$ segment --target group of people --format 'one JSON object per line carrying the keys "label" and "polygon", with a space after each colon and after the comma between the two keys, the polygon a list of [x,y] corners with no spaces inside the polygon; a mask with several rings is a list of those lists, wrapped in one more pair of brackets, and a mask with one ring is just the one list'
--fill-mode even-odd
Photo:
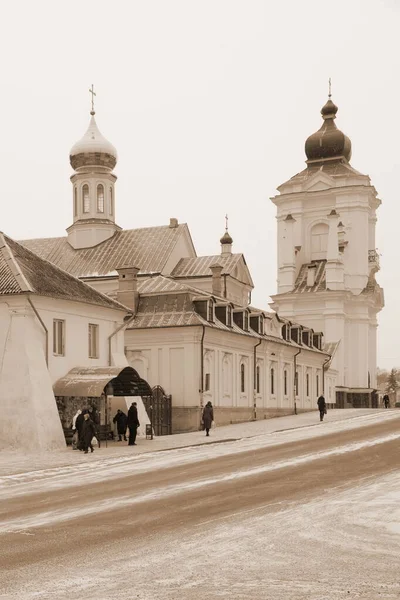
{"label": "group of people", "polygon": [[[89,451],[94,452],[93,442],[93,438],[99,439],[99,435],[97,427],[100,421],[98,412],[95,407],[91,407],[80,410],[80,408],[73,418],[72,425],[73,432],[72,447],[75,450],[79,450],[87,454]],[[113,421],[117,425],[118,441],[122,441],[122,436],[125,441],[128,441],[128,445],[136,445],[137,430],[140,425],[138,417],[137,403],[133,402],[126,415],[122,410],[118,409]],[[129,440],[127,440],[126,434],[129,427]]]}
{"label": "group of people", "polygon": [[118,441],[122,441],[122,436],[125,442],[127,439],[126,434],[129,427],[129,436],[128,445],[136,445],[137,430],[140,425],[138,417],[137,402],[132,402],[131,406],[128,411],[127,416],[122,410],[118,409],[116,414],[113,419],[113,423],[117,424]]}

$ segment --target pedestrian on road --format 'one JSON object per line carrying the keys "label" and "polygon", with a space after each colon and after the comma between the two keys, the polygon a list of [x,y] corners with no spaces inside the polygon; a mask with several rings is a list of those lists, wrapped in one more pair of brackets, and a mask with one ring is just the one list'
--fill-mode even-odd
{"label": "pedestrian on road", "polygon": [[81,445],[84,453],[88,453],[88,450],[90,446],[91,452],[95,451],[92,444],[92,438],[97,436],[97,434],[95,425],[91,419],[89,414],[87,411],[84,415],[84,421],[82,426],[81,437]]}
{"label": "pedestrian on road", "polygon": [[320,421],[322,422],[327,411],[326,408],[326,402],[324,397],[321,393],[321,396],[319,397],[317,402],[319,411],[320,413]]}
{"label": "pedestrian on road", "polygon": [[118,409],[116,414],[114,418],[113,419],[113,423],[117,423],[118,441],[122,441],[122,437],[123,435],[124,441],[127,441],[126,435],[127,425],[127,416],[124,412],[119,409]]}
{"label": "pedestrian on road", "polygon": [[83,409],[80,414],[76,417],[75,424],[78,435],[77,448],[81,451],[83,450],[82,439],[82,429],[84,421],[84,414],[88,411],[85,409]]}
{"label": "pedestrian on road", "polygon": [[127,421],[127,425],[129,428],[129,440],[128,445],[136,445],[136,441],[137,429],[140,425],[138,418],[137,404],[136,402],[132,402],[131,406],[128,411]]}
{"label": "pedestrian on road", "polygon": [[390,399],[388,395],[386,393],[383,397],[383,401],[385,408],[386,409],[390,407]]}
{"label": "pedestrian on road", "polygon": [[211,428],[214,418],[213,411],[213,407],[211,401],[208,401],[205,407],[204,406],[202,417],[204,428],[206,432],[206,436],[209,436],[209,432]]}

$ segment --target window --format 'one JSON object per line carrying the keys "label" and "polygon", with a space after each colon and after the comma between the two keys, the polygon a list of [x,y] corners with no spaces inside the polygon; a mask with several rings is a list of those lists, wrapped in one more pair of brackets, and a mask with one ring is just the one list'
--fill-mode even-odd
{"label": "window", "polygon": [[318,398],[319,395],[319,375],[316,375],[316,394]]}
{"label": "window", "polygon": [[232,310],[231,306],[227,306],[227,318],[226,323],[228,327],[232,327]]}
{"label": "window", "polygon": [[109,203],[110,201],[109,209],[110,215],[113,215],[114,213],[114,204],[113,193],[113,189],[111,186],[109,189]]}
{"label": "window", "polygon": [[274,368],[271,368],[270,373],[270,386],[272,396],[275,392],[274,377]]}
{"label": "window", "polygon": [[327,247],[328,241],[328,234],[329,228],[327,224],[321,223],[314,226],[311,231],[311,261],[315,260],[324,259],[326,258]]}
{"label": "window", "polygon": [[97,187],[97,212],[102,213],[104,213],[104,188],[102,184],[98,184]]}
{"label": "window", "polygon": [[90,204],[89,189],[89,185],[85,184],[82,189],[83,212],[84,213],[89,213],[90,211]]}
{"label": "window", "polygon": [[65,320],[53,319],[53,354],[56,356],[65,356]]}
{"label": "window", "polygon": [[284,370],[284,394],[286,397],[288,393],[287,388],[287,370]]}
{"label": "window", "polygon": [[306,377],[306,395],[308,398],[310,394],[309,393],[309,375],[307,372]]}
{"label": "window", "polygon": [[88,331],[88,340],[89,358],[99,358],[99,326],[96,324],[89,324]]}
{"label": "window", "polygon": [[243,323],[243,327],[244,331],[248,331],[249,327],[249,315],[247,311],[244,311]]}
{"label": "window", "polygon": [[77,188],[75,185],[74,190],[74,216],[77,216],[78,212],[78,201],[77,192]]}
{"label": "window", "polygon": [[241,393],[245,393],[245,365],[242,363],[240,367],[241,385]]}
{"label": "window", "polygon": [[260,394],[260,366],[257,366],[256,369],[256,393],[259,394]]}
{"label": "window", "polygon": [[295,395],[298,396],[298,373],[296,370],[295,377]]}
{"label": "window", "polygon": [[208,301],[208,314],[207,318],[209,322],[214,322],[214,310],[213,301],[209,300],[211,301]]}
{"label": "window", "polygon": [[205,376],[205,391],[210,391],[210,373],[206,373]]}

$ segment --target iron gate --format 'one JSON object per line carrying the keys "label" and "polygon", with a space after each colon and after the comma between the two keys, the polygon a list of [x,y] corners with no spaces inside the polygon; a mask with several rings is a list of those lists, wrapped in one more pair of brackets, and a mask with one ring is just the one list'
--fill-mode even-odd
{"label": "iron gate", "polygon": [[149,418],[153,427],[154,433],[156,436],[169,435],[172,433],[172,400],[171,395],[166,395],[163,388],[158,385],[152,388],[152,396],[142,397]]}

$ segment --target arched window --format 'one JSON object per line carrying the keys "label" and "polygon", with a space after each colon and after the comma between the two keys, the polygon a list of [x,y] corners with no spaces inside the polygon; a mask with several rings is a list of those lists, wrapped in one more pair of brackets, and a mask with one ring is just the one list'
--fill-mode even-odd
{"label": "arched window", "polygon": [[245,365],[242,363],[240,367],[241,385],[241,393],[244,393],[245,391]]}
{"label": "arched window", "polygon": [[257,366],[256,369],[256,393],[259,394],[260,394],[260,366]]}
{"label": "arched window", "polygon": [[306,395],[308,398],[310,394],[309,393],[309,375],[307,372],[306,377]]}
{"label": "arched window", "polygon": [[275,392],[274,372],[274,368],[271,368],[270,373],[270,384],[271,394],[274,394]]}
{"label": "arched window", "polygon": [[104,213],[104,187],[102,184],[98,184],[97,187],[97,212],[102,213]]}
{"label": "arched window", "polygon": [[77,216],[78,212],[78,201],[77,188],[78,187],[74,186],[74,216]]}
{"label": "arched window", "polygon": [[85,184],[82,189],[82,195],[83,209],[83,213],[89,213],[90,211],[90,204],[89,189],[89,185]]}
{"label": "arched window", "polygon": [[109,212],[111,216],[114,214],[114,202],[113,193],[113,189],[110,185],[109,192]]}
{"label": "arched window", "polygon": [[318,260],[326,258],[328,239],[328,231],[329,229],[327,224],[322,223],[314,225],[311,231],[311,260]]}
{"label": "arched window", "polygon": [[285,368],[284,373],[284,395],[287,396],[287,371]]}

